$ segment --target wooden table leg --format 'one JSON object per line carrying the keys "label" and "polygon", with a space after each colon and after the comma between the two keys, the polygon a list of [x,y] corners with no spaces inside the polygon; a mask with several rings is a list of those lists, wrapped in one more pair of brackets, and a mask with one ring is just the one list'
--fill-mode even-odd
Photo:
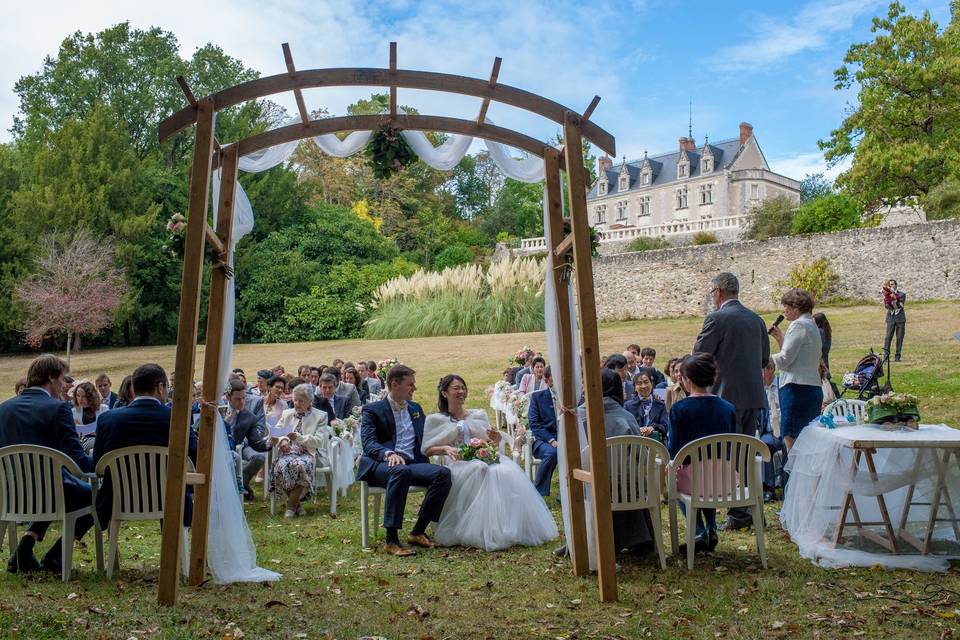
{"label": "wooden table leg", "polygon": [[[896,539],[883,494],[877,494],[877,501],[880,509],[882,521],[885,530],[889,541],[889,550],[896,554]],[[870,475],[872,481],[876,483],[878,479],[876,469],[872,455],[876,449],[865,449],[864,456]]]}
{"label": "wooden table leg", "polygon": [[[853,453],[851,468],[851,488],[845,492],[843,499],[837,528],[834,535],[833,544],[834,547],[839,546],[842,537],[846,522],[846,516],[852,505],[855,513],[856,509],[852,491],[852,486],[857,474],[861,452],[856,448]],[[857,516],[858,533],[861,529],[859,522],[859,517]]]}
{"label": "wooden table leg", "polygon": [[937,516],[943,493],[946,489],[946,484],[945,475],[947,467],[946,461],[949,459],[949,451],[945,454],[943,462],[934,450],[933,456],[937,472],[937,479],[931,504],[926,531],[924,537],[922,547],[920,550],[923,555],[927,554],[931,543],[936,525]]}

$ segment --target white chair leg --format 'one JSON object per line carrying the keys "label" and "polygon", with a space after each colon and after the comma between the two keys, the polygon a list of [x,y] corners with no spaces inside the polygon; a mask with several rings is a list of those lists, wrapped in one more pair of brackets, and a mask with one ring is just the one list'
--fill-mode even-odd
{"label": "white chair leg", "polygon": [[337,504],[338,490],[335,488],[333,480],[334,480],[332,471],[327,477],[328,489],[330,496],[330,514],[331,518],[336,518],[337,514]]}
{"label": "white chair leg", "polygon": [[679,554],[679,545],[678,520],[677,513],[679,508],[677,499],[673,496],[668,497],[668,513],[671,542],[671,554],[675,556]]}
{"label": "white chair leg", "polygon": [[697,511],[691,504],[687,504],[687,529],[686,533],[687,545],[687,557],[688,569],[692,571],[694,569],[695,541],[696,515]]}
{"label": "white chair leg", "polygon": [[373,534],[374,542],[377,538],[378,532],[382,525],[381,512],[381,507],[382,495],[379,493],[375,493],[373,498],[374,500],[374,523]]}
{"label": "white chair leg", "polygon": [[[10,555],[16,550],[17,544],[17,526],[15,522],[6,522],[6,531],[9,549]],[[2,535],[4,531],[0,530],[0,535]]]}
{"label": "white chair leg", "polygon": [[767,556],[765,546],[765,528],[763,518],[763,511],[762,502],[758,501],[757,505],[753,507],[753,520],[757,543],[758,551],[761,558],[762,565],[764,569],[768,568]]}
{"label": "white chair leg", "polygon": [[63,519],[63,528],[61,541],[62,563],[62,578],[63,582],[68,582],[71,576],[76,517],[68,515]]}
{"label": "white chair leg", "polygon": [[106,562],[106,574],[108,579],[112,578],[115,571],[119,571],[119,546],[118,542],[120,523],[116,518],[110,521],[109,532],[109,545],[108,554]]}
{"label": "white chair leg", "polygon": [[361,544],[362,548],[369,548],[369,525],[368,502],[368,486],[366,482],[361,482],[360,487],[360,509],[361,531]]}
{"label": "white chair leg", "polygon": [[653,528],[653,536],[660,563],[661,569],[666,570],[665,554],[662,536],[662,526],[660,508],[658,503],[648,509],[651,517]]}
{"label": "white chair leg", "polygon": [[189,528],[185,527],[181,527],[182,532],[181,549],[181,563],[182,578],[186,581],[189,575],[190,541],[189,534]]}

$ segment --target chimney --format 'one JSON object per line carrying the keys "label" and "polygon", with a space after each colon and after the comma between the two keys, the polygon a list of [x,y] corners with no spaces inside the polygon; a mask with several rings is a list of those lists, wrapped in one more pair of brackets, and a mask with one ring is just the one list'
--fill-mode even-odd
{"label": "chimney", "polygon": [[598,174],[603,175],[604,171],[611,169],[613,165],[612,159],[605,153],[602,157],[598,158],[597,162]]}
{"label": "chimney", "polygon": [[687,145],[688,141],[688,137],[680,137],[678,142],[679,150],[679,151],[683,151],[688,148]]}
{"label": "chimney", "polygon": [[745,122],[741,122],[739,126],[740,134],[739,138],[740,140],[740,145],[743,146],[746,142],[753,134],[753,126],[750,124]]}
{"label": "chimney", "polygon": [[686,148],[689,151],[694,151],[696,150],[695,139],[692,137],[688,137],[686,140],[687,145]]}

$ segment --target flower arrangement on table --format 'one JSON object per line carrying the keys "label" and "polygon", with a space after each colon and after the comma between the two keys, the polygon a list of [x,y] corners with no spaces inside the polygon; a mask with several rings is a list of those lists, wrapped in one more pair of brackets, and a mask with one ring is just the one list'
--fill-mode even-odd
{"label": "flower arrangement on table", "polygon": [[491,464],[499,463],[499,453],[497,447],[493,444],[473,437],[469,442],[461,445],[459,451],[461,459],[465,461],[478,460]]}
{"label": "flower arrangement on table", "polygon": [[401,364],[397,358],[389,358],[378,361],[377,366],[377,373],[381,378],[385,379],[387,374],[392,367],[396,365]]}
{"label": "flower arrangement on table", "polygon": [[532,347],[525,345],[516,352],[510,363],[511,364],[525,365],[528,359],[537,355],[537,352]]}
{"label": "flower arrangement on table", "polygon": [[867,403],[867,417],[869,422],[873,424],[891,424],[901,428],[918,429],[920,417],[918,406],[918,399],[916,395],[901,393],[888,393],[872,397]]}

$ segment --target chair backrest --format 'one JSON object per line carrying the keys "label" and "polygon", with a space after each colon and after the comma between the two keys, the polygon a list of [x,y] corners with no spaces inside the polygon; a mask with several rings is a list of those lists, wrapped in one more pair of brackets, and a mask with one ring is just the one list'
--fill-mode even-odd
{"label": "chair backrest", "polygon": [[[830,413],[834,417],[836,426],[845,426],[863,424],[866,422],[866,401],[853,399],[840,399],[831,404],[829,408]],[[855,421],[851,423],[847,420],[850,415],[854,416]]]}
{"label": "chair backrest", "polygon": [[55,521],[63,518],[65,511],[63,480],[63,470],[80,477],[81,471],[74,461],[58,450],[35,445],[16,445],[0,448],[0,520],[20,522],[31,521]]}
{"label": "chair backrest", "polygon": [[[103,478],[109,470],[112,485],[113,499],[112,518],[119,520],[155,520],[163,518],[164,494],[167,473],[168,447],[143,445],[123,448],[109,452],[98,461],[96,473]],[[187,458],[188,471],[194,471],[194,464]]]}
{"label": "chair backrest", "polygon": [[611,489],[611,506],[613,511],[622,511],[646,508],[652,505],[659,505],[661,490],[661,480],[660,469],[670,461],[669,453],[665,446],[655,439],[639,436],[618,436],[606,439],[606,443]]}
{"label": "chair backrest", "polygon": [[681,464],[689,457],[691,481],[691,495],[693,503],[703,508],[729,507],[753,504],[762,491],[762,469],[760,461],[770,461],[771,455],[768,446],[757,438],[739,434],[719,434],[698,439],[685,445],[674,458],[674,464]]}

